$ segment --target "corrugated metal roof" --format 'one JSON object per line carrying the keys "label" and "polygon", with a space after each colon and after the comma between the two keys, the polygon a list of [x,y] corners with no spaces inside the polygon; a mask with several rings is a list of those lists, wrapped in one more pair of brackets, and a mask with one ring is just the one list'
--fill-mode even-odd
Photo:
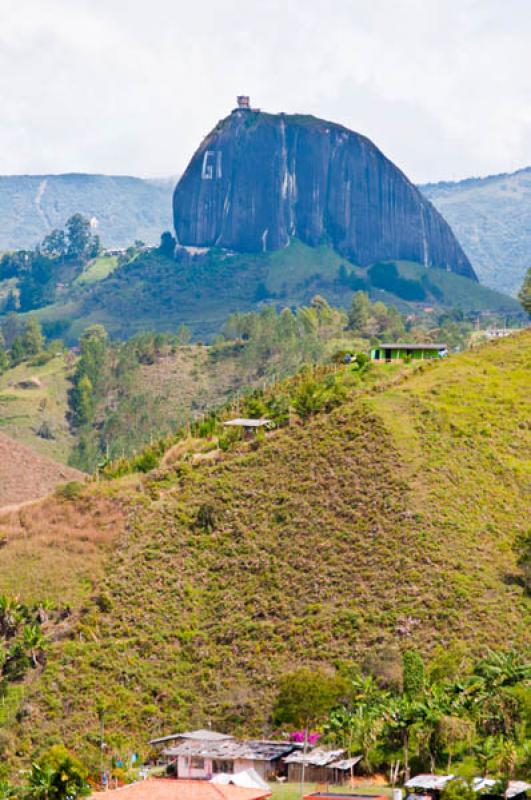
{"label": "corrugated metal roof", "polygon": [[[487,794],[491,792],[493,787],[499,782],[492,779],[478,777],[473,779],[472,784],[474,790],[480,794]],[[509,781],[505,795],[508,799],[524,793],[531,789],[531,785],[523,781]]]}
{"label": "corrugated metal roof", "polygon": [[163,751],[163,754],[171,758],[182,756],[209,758],[223,760],[234,760],[238,759],[264,761],[270,761],[291,753],[295,748],[295,744],[288,742],[277,742],[257,740],[237,741],[232,739],[217,741],[195,741],[191,740],[185,741]]}
{"label": "corrugated metal roof", "polygon": [[432,349],[437,350],[446,349],[447,345],[443,343],[383,343],[374,347],[374,349]]}
{"label": "corrugated metal roof", "polygon": [[333,769],[346,770],[350,769],[357,764],[362,760],[362,756],[359,755],[351,758],[335,761],[329,764],[327,764],[327,768]]}
{"label": "corrugated metal roof", "polygon": [[233,736],[208,729],[197,729],[199,730],[188,732],[181,732],[164,736],[150,740],[147,744],[154,744],[163,743],[167,741],[172,741],[178,739],[189,739],[203,741],[210,741],[233,740]]}
{"label": "corrugated metal roof", "polygon": [[199,729],[194,731],[181,733],[180,738],[197,741],[214,741],[233,740],[234,736],[207,729]]}
{"label": "corrugated metal roof", "polygon": [[344,749],[330,751],[319,748],[315,748],[305,754],[299,751],[291,753],[288,757],[284,758],[284,763],[304,763],[311,766],[326,766],[340,757],[344,753]]}
{"label": "corrugated metal roof", "polygon": [[420,774],[412,778],[404,784],[406,788],[416,788],[430,790],[442,790],[448,782],[456,777],[452,775]]}
{"label": "corrugated metal roof", "polygon": [[257,419],[247,418],[236,418],[231,420],[224,422],[224,426],[256,427],[261,427],[266,425],[271,424],[271,420],[264,418]]}

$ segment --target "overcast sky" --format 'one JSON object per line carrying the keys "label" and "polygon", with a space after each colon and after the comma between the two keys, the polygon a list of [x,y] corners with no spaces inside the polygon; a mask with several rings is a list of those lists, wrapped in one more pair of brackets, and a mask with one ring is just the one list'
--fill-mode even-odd
{"label": "overcast sky", "polygon": [[236,93],[250,93],[253,104],[269,111],[307,112],[336,121],[370,137],[413,181],[452,179],[518,169],[531,164],[531,0],[185,0],[0,0],[0,174],[79,171],[158,176],[180,173],[204,135],[234,107]]}

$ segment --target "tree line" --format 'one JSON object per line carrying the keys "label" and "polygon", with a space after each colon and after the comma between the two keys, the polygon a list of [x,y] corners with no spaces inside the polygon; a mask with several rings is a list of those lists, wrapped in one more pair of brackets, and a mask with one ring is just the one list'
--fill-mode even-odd
{"label": "tree line", "polygon": [[15,311],[28,311],[40,308],[54,302],[58,283],[66,280],[71,281],[81,273],[88,261],[97,257],[101,250],[100,238],[93,233],[90,222],[80,214],[75,214],[66,221],[64,228],[53,229],[34,249],[23,249],[4,254],[0,259],[0,282],[9,279],[16,279],[17,291],[12,288],[7,295],[1,310],[4,314]]}
{"label": "tree line", "polygon": [[468,658],[464,647],[458,644],[448,649],[441,649],[427,666],[418,650],[404,650],[400,658],[396,657],[391,670],[385,660],[369,665],[372,669],[354,669],[348,674],[330,674],[306,667],[281,678],[272,718],[275,725],[283,729],[302,729],[306,734],[314,729],[323,743],[344,748],[348,756],[362,755],[361,767],[365,774],[384,770],[394,782],[408,781],[412,771],[453,772],[470,778],[475,775],[499,777],[508,780],[516,776],[525,777],[531,768],[531,749],[529,745],[531,730],[531,663],[518,651],[491,651],[474,663]]}

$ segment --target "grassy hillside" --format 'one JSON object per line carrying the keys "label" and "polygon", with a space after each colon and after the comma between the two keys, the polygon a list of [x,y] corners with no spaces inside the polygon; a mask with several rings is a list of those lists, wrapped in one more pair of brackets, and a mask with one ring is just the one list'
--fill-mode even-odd
{"label": "grassy hillside", "polygon": [[62,483],[83,478],[82,473],[37,454],[31,449],[0,433],[0,510],[4,507],[18,504],[44,497]]}
{"label": "grassy hillside", "polygon": [[473,178],[454,183],[444,182],[419,187],[449,222],[473,265],[481,281],[492,288],[515,295],[521,286],[526,271],[530,263],[529,253],[531,241],[531,167],[511,174],[502,174],[479,179]]}
{"label": "grassy hillside", "polygon": [[237,311],[249,311],[266,304],[287,307],[308,303],[315,294],[323,295],[332,305],[349,306],[354,290],[366,289],[374,299],[396,304],[403,311],[421,313],[424,306],[446,309],[458,306],[466,313],[522,314],[517,301],[452,273],[405,262],[396,262],[399,275],[408,279],[416,290],[417,301],[409,301],[406,294],[397,294],[390,283],[387,291],[372,283],[369,271],[356,268],[327,246],[311,248],[294,239],[288,248],[265,254],[238,254],[212,250],[202,256],[183,258],[177,262],[154,252],[143,254],[124,266],[113,270],[102,280],[85,284],[83,292],[78,285],[59,302],[37,311],[36,315],[47,328],[75,342],[87,324],[101,322],[114,336],[127,337],[146,330],[173,330],[181,323],[188,325],[196,338],[209,339],[218,333],[229,315]]}
{"label": "grassy hillside", "polygon": [[[525,333],[422,368],[404,367],[401,375],[370,389],[353,391],[333,412],[315,415],[309,422],[278,430],[256,445],[242,443],[213,461],[179,462],[140,481],[134,476],[92,488],[86,498],[55,508],[56,520],[80,506],[92,533],[99,517],[90,515],[91,505],[119,503],[126,516],[126,527],[108,542],[110,554],[100,551],[97,574],[106,573],[91,595],[106,601],[85,601],[79,620],[76,611],[69,639],[54,643],[41,679],[27,687],[21,722],[11,728],[22,754],[61,738],[95,762],[97,758],[97,702],[106,706],[106,740],[114,751],[140,749],[150,735],[207,721],[236,730],[269,733],[268,717],[278,678],[286,670],[302,663],[346,666],[354,661],[397,659],[400,649],[414,646],[428,656],[439,645],[463,644],[472,656],[491,646],[520,645],[529,638],[528,605],[518,580],[513,541],[526,524],[529,439],[529,361],[531,333]],[[12,580],[14,539],[8,532],[0,566],[0,593]],[[31,584],[20,587],[33,598],[49,588],[48,576],[36,570]],[[65,557],[73,559],[83,523],[80,519]],[[65,559],[60,551],[47,558]]]}
{"label": "grassy hillside", "polygon": [[67,393],[70,385],[68,380],[72,367],[72,357],[57,356],[43,365],[33,365],[25,362],[0,375],[0,431],[29,446],[35,451],[57,461],[66,463],[75,439],[71,432],[67,418]]}

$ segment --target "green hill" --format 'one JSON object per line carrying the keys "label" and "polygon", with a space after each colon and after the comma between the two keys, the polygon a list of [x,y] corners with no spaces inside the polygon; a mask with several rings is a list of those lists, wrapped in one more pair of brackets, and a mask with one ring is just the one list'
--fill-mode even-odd
{"label": "green hill", "polygon": [[233,312],[253,310],[266,304],[284,307],[308,303],[315,294],[323,295],[332,305],[349,306],[354,290],[368,290],[372,298],[395,304],[404,312],[422,314],[425,307],[441,310],[459,307],[466,314],[489,313],[514,316],[523,315],[517,300],[450,272],[407,262],[387,262],[380,267],[377,277],[373,267],[367,270],[355,267],[326,245],[312,248],[294,239],[288,248],[264,254],[239,254],[214,249],[195,257],[183,255],[177,262],[154,251],[139,255],[123,266],[112,270],[103,280],[76,286],[53,305],[38,310],[36,314],[49,331],[74,342],[89,323],[101,322],[114,336],[127,337],[144,330],[173,330],[181,323],[187,324],[196,338],[210,339],[219,332],[227,317]]}
{"label": "green hill", "polygon": [[[111,749],[141,750],[149,736],[210,720],[214,726],[265,734],[278,679],[286,670],[301,664],[345,666],[355,661],[396,660],[401,649],[415,646],[428,658],[438,646],[461,645],[472,657],[492,646],[520,645],[529,640],[528,605],[519,578],[513,541],[526,525],[529,440],[529,360],[531,334],[527,332],[421,368],[374,367],[367,385],[354,384],[338,407],[269,434],[264,441],[238,444],[213,459],[178,460],[143,479],[134,475],[94,487],[76,500],[49,500],[43,515],[61,525],[62,514],[78,522],[51,542],[39,539],[40,514],[24,523],[26,541],[33,541],[32,580],[25,579],[25,564],[12,558],[21,546],[16,520],[11,520],[0,564],[0,592],[13,587],[13,571],[20,570],[19,593],[32,602],[45,592],[53,598],[70,597],[72,617],[50,649],[45,671],[27,685],[17,722],[12,722],[5,745],[9,753],[27,754],[60,738],[96,764],[98,756],[98,704],[106,707],[106,739]],[[63,584],[54,588],[49,579],[59,563]],[[91,548],[91,561],[82,559],[80,543]],[[122,521],[108,526],[112,508]]]}

